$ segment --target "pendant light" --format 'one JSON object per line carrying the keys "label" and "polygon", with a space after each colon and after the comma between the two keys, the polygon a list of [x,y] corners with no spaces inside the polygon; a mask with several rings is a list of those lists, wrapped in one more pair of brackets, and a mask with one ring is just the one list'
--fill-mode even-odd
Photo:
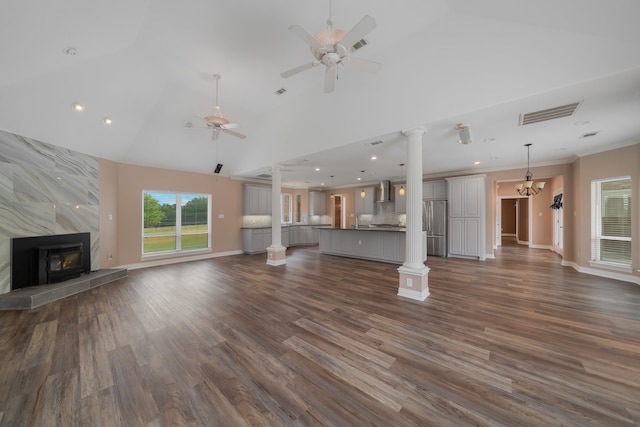
{"label": "pendant light", "polygon": [[529,151],[532,144],[530,143],[524,145],[527,147],[527,171],[525,177],[525,182],[517,184],[515,188],[518,194],[525,196],[538,195],[543,189],[546,182],[538,182],[534,184],[531,173],[529,167]]}
{"label": "pendant light", "polygon": [[[361,189],[360,197],[363,199],[366,197],[366,193],[364,188]],[[359,180],[363,181],[363,175],[365,171],[363,170],[361,170],[361,179]]]}
{"label": "pendant light", "polygon": [[[399,190],[399,194],[400,196],[404,196],[405,194],[405,189],[403,184],[401,184],[401,186]],[[401,173],[400,177],[402,181],[403,178],[403,169],[404,163],[399,164],[399,165],[401,168]]]}
{"label": "pendant light", "polygon": [[[330,199],[335,199],[335,195],[332,190],[330,194]],[[333,175],[329,176],[331,177],[331,186],[333,186],[333,180],[334,176]]]}

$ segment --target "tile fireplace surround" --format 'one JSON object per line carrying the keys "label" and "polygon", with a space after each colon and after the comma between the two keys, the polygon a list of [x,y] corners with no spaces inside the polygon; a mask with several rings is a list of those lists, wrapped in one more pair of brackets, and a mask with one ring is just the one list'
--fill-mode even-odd
{"label": "tile fireplace surround", "polygon": [[90,232],[91,270],[99,270],[99,196],[99,159],[92,156],[55,146],[0,130],[0,296],[11,291],[11,273],[10,256],[11,238]]}

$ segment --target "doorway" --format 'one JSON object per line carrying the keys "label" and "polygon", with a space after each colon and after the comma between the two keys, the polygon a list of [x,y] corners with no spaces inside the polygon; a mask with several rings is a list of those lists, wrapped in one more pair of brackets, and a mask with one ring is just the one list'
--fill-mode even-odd
{"label": "doorway", "polygon": [[334,228],[346,228],[346,213],[347,209],[346,205],[347,201],[345,195],[336,194],[334,198]]}
{"label": "doorway", "polygon": [[503,245],[503,237],[507,242],[525,245],[529,244],[530,223],[529,218],[530,213],[529,204],[529,199],[526,197],[498,197],[496,207],[496,229],[495,244],[496,248]]}
{"label": "doorway", "polygon": [[563,255],[563,210],[561,201],[562,199],[562,189],[554,193],[554,206],[555,204],[555,200],[559,198],[560,202],[558,207],[553,210],[553,249],[557,254]]}

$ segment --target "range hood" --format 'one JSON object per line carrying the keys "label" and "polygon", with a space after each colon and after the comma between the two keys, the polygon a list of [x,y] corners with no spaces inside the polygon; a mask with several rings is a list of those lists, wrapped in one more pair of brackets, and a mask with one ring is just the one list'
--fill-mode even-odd
{"label": "range hood", "polygon": [[391,200],[391,184],[389,180],[384,180],[380,182],[378,190],[377,198],[376,202],[390,202]]}

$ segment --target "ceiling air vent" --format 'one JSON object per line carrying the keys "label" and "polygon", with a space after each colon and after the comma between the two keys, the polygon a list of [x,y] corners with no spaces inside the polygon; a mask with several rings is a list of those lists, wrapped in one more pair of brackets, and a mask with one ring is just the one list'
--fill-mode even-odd
{"label": "ceiling air vent", "polygon": [[352,46],[352,50],[354,51],[359,49],[367,45],[368,43],[368,41],[364,39],[361,39]]}
{"label": "ceiling air vent", "polygon": [[375,141],[368,143],[367,144],[367,145],[374,146],[385,143],[381,140],[377,140],[379,141]]}
{"label": "ceiling air vent", "polygon": [[280,95],[286,92],[288,90],[284,88],[281,88],[276,91],[275,92],[276,95]]}
{"label": "ceiling air vent", "polygon": [[522,126],[569,116],[573,115],[581,103],[582,102],[576,102],[574,103],[529,113],[520,114],[519,125]]}
{"label": "ceiling air vent", "polygon": [[600,132],[598,131],[594,131],[596,132],[591,132],[583,134],[580,138],[581,139],[595,136]]}

